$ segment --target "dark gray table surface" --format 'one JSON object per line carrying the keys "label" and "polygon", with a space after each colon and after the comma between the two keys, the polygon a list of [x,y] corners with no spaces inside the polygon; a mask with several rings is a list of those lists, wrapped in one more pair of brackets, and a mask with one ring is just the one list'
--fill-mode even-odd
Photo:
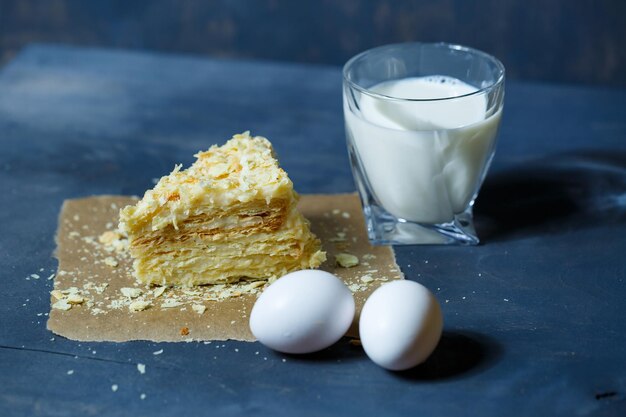
{"label": "dark gray table surface", "polygon": [[[53,335],[45,329],[52,281],[45,278],[56,270],[54,235],[59,209],[64,199],[99,194],[140,194],[177,163],[190,164],[194,153],[245,129],[272,139],[284,167],[301,193],[351,192],[354,188],[344,143],[340,68],[256,62],[209,60],[180,56],[35,45],[25,50],[0,72],[0,416],[136,416],[229,415],[306,416],[341,415],[370,416],[529,416],[626,416],[626,91],[517,82],[509,82],[497,156],[475,207],[481,244],[475,247],[396,247],[398,262],[408,278],[430,287],[442,303],[445,321],[444,338],[428,362],[406,373],[392,373],[375,366],[359,349],[343,341],[318,354],[302,357],[277,354],[256,343],[78,343]],[[146,374],[137,372],[136,363],[147,364]]]}

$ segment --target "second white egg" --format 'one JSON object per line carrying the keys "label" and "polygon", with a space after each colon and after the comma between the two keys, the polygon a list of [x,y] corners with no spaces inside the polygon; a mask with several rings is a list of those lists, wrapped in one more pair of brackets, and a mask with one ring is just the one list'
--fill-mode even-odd
{"label": "second white egg", "polygon": [[406,280],[401,280],[385,284],[371,294],[362,309],[359,322],[359,331],[362,345],[366,353],[375,363],[389,370],[405,370],[413,367],[425,361],[438,344],[442,333],[443,321],[441,310],[438,302],[432,293],[425,287],[415,282]]}

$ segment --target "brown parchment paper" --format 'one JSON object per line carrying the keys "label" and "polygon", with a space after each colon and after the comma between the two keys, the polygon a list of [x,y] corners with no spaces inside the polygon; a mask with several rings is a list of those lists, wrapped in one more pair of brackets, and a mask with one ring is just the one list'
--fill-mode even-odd
{"label": "brown parchment paper", "polygon": [[[54,279],[54,289],[66,291],[73,287],[85,300],[80,304],[74,304],[68,311],[51,308],[47,328],[53,332],[69,339],[84,341],[115,341],[146,340],[155,341],[232,340],[255,341],[248,324],[249,314],[263,286],[238,296],[228,296],[215,301],[215,290],[205,286],[190,289],[168,288],[159,296],[156,290],[136,283],[132,275],[132,261],[126,251],[116,252],[99,244],[98,238],[103,232],[117,228],[119,208],[137,201],[133,198],[120,196],[98,196],[64,201],[59,218],[56,256],[59,262],[57,274]],[[348,335],[356,337],[359,313],[367,296],[386,281],[403,278],[391,247],[373,247],[369,243],[357,194],[334,194],[330,195],[302,195],[298,208],[310,220],[313,232],[320,238],[328,258],[321,268],[337,275],[348,285],[354,295],[357,307],[357,314]],[[121,288],[141,288],[143,298],[152,304],[144,311],[131,311],[128,305],[132,300],[121,295]],[[357,266],[346,268],[336,265],[335,258],[336,253],[350,253],[360,258]],[[183,302],[172,308],[163,308],[163,303],[170,298]],[[205,306],[205,311],[200,314],[198,306]],[[57,298],[51,297],[51,306]]]}

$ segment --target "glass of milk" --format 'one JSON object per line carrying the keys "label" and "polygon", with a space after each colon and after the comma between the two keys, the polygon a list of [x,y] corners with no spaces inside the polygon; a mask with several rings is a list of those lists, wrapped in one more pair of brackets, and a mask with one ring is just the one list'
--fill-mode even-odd
{"label": "glass of milk", "polygon": [[446,44],[407,43],[383,46],[363,52],[349,60],[343,70],[343,97],[347,142],[353,173],[365,214],[369,238],[375,244],[477,244],[479,240],[474,229],[472,208],[495,151],[496,139],[503,106],[505,69],[497,59],[483,52],[462,46]]}

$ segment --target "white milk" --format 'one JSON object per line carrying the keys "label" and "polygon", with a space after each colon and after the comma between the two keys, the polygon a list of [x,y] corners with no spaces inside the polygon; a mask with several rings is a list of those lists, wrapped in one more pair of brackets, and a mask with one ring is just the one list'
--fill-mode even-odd
{"label": "white milk", "polygon": [[[479,94],[447,100],[424,101],[384,100],[363,94],[359,103],[361,115],[353,114],[344,99],[344,107],[348,137],[353,143],[375,197],[388,212],[399,218],[418,223],[439,224],[453,221],[454,215],[464,212],[472,201],[484,176],[486,167],[493,152],[501,111],[487,117],[487,98],[485,94]],[[477,89],[454,78],[438,76],[417,78],[409,78],[381,83],[369,90],[386,96],[409,99],[458,97],[477,91]]]}

